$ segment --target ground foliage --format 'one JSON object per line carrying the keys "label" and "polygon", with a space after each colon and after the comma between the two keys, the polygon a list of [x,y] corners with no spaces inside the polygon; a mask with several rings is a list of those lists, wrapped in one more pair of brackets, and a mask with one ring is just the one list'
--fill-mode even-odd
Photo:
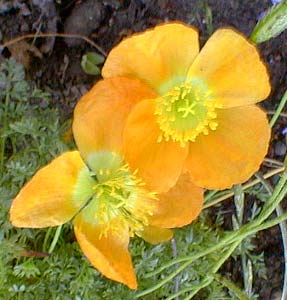
{"label": "ground foliage", "polygon": [[[9,208],[12,200],[23,185],[39,168],[47,163],[54,157],[66,150],[74,147],[73,143],[66,140],[67,130],[67,124],[61,124],[58,111],[47,107],[47,101],[50,95],[36,88],[32,82],[26,81],[23,67],[16,63],[14,59],[8,59],[0,65],[1,98],[0,116],[4,123],[1,139],[1,144],[4,149],[1,166],[2,172],[0,187],[0,220],[1,224],[0,239],[0,299],[76,299],[114,299],[115,294],[119,300],[134,299],[135,293],[122,285],[105,279],[92,267],[84,256],[75,240],[71,224],[67,224],[63,226],[60,237],[52,252],[50,247],[57,229],[19,229],[13,228],[9,221]],[[223,220],[218,213],[213,226],[206,211],[198,221],[192,225],[176,230],[173,242],[152,246],[137,238],[132,240],[130,248],[141,290],[151,287],[158,281],[164,278],[177,268],[177,264],[170,268],[153,276],[146,276],[151,272],[176,258],[198,253],[217,243],[218,239],[224,235],[221,227]],[[191,292],[191,288],[199,284],[209,272],[210,268],[219,260],[221,252],[211,254],[199,260],[179,274],[176,278],[151,294],[142,297],[142,299],[175,299],[170,297],[180,291]],[[198,294],[195,299],[221,299],[225,297],[229,299],[238,299],[235,294],[236,288],[229,280],[218,277],[206,288]],[[251,258],[258,276],[264,278],[265,274],[262,254],[258,255],[252,253],[253,248],[251,239],[246,239],[241,250],[234,253],[233,259],[237,259],[243,252]]]}
{"label": "ground foliage", "polygon": [[[80,67],[81,56],[89,51],[95,51],[85,45],[70,45],[68,54],[63,40],[57,40],[53,51],[53,40],[36,40],[36,47],[48,46],[49,59],[40,60],[29,53],[29,71],[25,78],[23,67],[12,60],[4,60],[0,56],[0,118],[1,122],[0,151],[0,246],[0,299],[85,299],[120,299],[134,299],[135,293],[121,285],[105,279],[89,264],[76,243],[71,225],[67,224],[63,226],[59,240],[51,254],[47,255],[57,228],[36,230],[11,228],[8,213],[11,201],[25,182],[42,166],[60,153],[74,147],[69,137],[68,125],[62,121],[70,117],[73,107],[80,94],[84,92],[83,83],[93,84],[94,78],[86,76]],[[96,21],[86,27],[91,31],[79,33],[88,35],[94,31],[100,45],[107,51],[123,37],[134,31],[139,31],[164,21],[176,19],[197,25],[202,34],[202,44],[217,27],[232,25],[249,36],[259,16],[270,6],[270,1],[200,1],[179,1],[103,1],[100,5],[100,15]],[[194,251],[200,251],[213,244],[223,235],[222,228],[232,230],[235,224],[231,219],[238,218],[235,206],[229,201],[203,214],[200,221],[175,232],[176,252],[173,244],[168,243],[155,246],[151,246],[139,239],[133,239],[130,246],[141,290],[148,288],[177,268],[177,265],[157,275],[148,277],[149,273],[178,256],[190,255]],[[255,239],[247,238],[221,270],[227,278],[231,278],[239,286],[243,287],[242,268],[242,256],[251,259],[255,285],[253,292],[262,294],[259,299],[270,299],[271,291],[280,288],[282,264],[282,254],[278,227],[266,232],[260,232]],[[22,1],[16,1],[6,6],[7,1],[0,1],[0,14],[0,39],[32,31],[34,24],[41,14],[42,30],[47,31],[57,24],[53,18],[54,10],[39,5],[40,1],[33,1],[37,7],[30,15],[25,16],[23,6],[17,7]],[[286,32],[279,37],[260,46],[261,53],[270,68],[273,90],[270,100],[265,102],[265,107],[272,110],[279,101],[286,86],[286,50],[283,46],[287,36]],[[216,255],[199,260],[172,281],[155,292],[139,299],[166,299],[177,291],[195,285],[209,269],[208,267],[216,260]],[[219,276],[213,283],[198,294],[195,299],[238,299],[236,288]],[[243,223],[255,216],[257,208],[269,197],[262,185],[259,184],[246,192],[247,197]],[[67,14],[74,5],[69,5],[70,1],[54,1],[60,10],[60,21],[57,29],[75,29],[73,19],[68,22]],[[286,124],[282,120],[275,125],[272,146],[276,146],[277,140],[282,138],[281,131]],[[269,156],[276,158],[283,158],[276,154],[275,147],[270,147]],[[9,49],[13,56],[21,50],[22,45],[15,49]],[[80,13],[79,5],[75,5],[72,15]],[[35,86],[35,82],[45,90],[41,91]],[[7,120],[4,130],[2,120]],[[83,1],[91,4],[97,1]],[[42,1],[51,4],[53,1]],[[68,68],[66,73],[66,60]]]}

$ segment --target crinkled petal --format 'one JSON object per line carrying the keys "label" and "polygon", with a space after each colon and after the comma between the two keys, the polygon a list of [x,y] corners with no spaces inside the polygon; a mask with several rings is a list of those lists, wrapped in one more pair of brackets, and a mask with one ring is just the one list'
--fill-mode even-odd
{"label": "crinkled petal", "polygon": [[80,213],[76,218],[74,224],[74,229],[77,240],[82,250],[92,265],[104,275],[110,279],[123,283],[132,289],[137,289],[137,283],[134,271],[130,254],[128,250],[129,236],[129,230],[127,226],[122,228],[120,232],[111,229],[106,229],[102,226],[91,225],[85,221]]}
{"label": "crinkled petal", "polygon": [[183,173],[179,178],[175,186],[171,188],[168,192],[164,193],[158,195],[159,200],[154,203],[155,208],[153,214],[150,218],[150,224],[160,227],[169,228],[181,227],[190,223],[197,218],[202,209],[203,201],[203,189],[194,185],[191,181],[188,173]]}
{"label": "crinkled petal", "polygon": [[148,226],[142,231],[137,233],[138,237],[139,236],[147,242],[154,245],[160,243],[168,241],[173,237],[173,233],[172,230],[164,228],[161,228],[152,226]]}
{"label": "crinkled petal", "polygon": [[84,203],[86,199],[77,200],[74,196],[74,190],[81,170],[84,170],[86,167],[77,151],[63,153],[49,164],[38,171],[33,177],[21,190],[13,202],[10,211],[10,220],[13,225],[19,227],[26,227],[37,228],[60,225],[70,220],[78,211]]}
{"label": "crinkled petal", "polygon": [[102,76],[105,78],[119,76],[125,76],[133,78],[137,78],[145,82],[155,89],[159,92],[164,93],[173,85],[183,81],[187,74],[188,69],[199,51],[198,34],[194,28],[178,23],[170,23],[157,26],[140,34],[136,34],[123,40],[120,44],[113,48],[109,54],[102,70]]}
{"label": "crinkled petal", "polygon": [[132,111],[129,116],[124,132],[124,154],[127,161],[133,170],[138,170],[138,176],[143,179],[149,188],[158,192],[164,192],[170,189],[176,182],[181,173],[184,162],[188,152],[188,147],[181,147],[179,143],[169,141],[169,142],[164,141],[158,142],[158,139],[161,133],[154,114],[154,100],[146,100],[139,103]]}
{"label": "crinkled petal", "polygon": [[132,108],[138,101],[155,97],[155,92],[146,85],[137,80],[117,77],[119,78],[106,79],[96,83],[90,91],[82,97],[76,106],[74,113],[73,131],[76,142],[82,156],[87,159],[90,154],[98,150],[104,151],[104,150],[120,152],[122,147],[122,133],[128,114]]}
{"label": "crinkled petal", "polygon": [[186,162],[186,166],[189,171],[192,181],[199,186],[211,189],[223,189],[228,188],[235,184],[242,183],[248,179],[257,171],[267,152],[270,136],[270,130],[266,115],[260,108],[254,105],[240,107],[221,110],[218,111],[218,128],[206,136],[200,135],[194,143],[190,143],[190,151]]}
{"label": "crinkled petal", "polygon": [[270,87],[268,71],[263,63],[255,46],[240,34],[231,29],[220,29],[215,32],[206,43],[202,50],[193,63],[188,73],[188,79],[197,78],[205,82],[216,99],[220,103],[225,107],[233,107],[251,104],[258,102],[266,98],[270,92]]}

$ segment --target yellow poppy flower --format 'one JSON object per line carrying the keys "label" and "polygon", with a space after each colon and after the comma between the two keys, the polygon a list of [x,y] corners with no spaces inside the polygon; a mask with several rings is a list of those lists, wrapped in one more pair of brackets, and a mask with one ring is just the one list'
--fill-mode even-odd
{"label": "yellow poppy flower", "polygon": [[[138,173],[149,186],[159,192],[167,191],[174,185],[183,171],[188,171],[191,179],[196,185],[210,189],[223,189],[245,181],[258,169],[267,151],[270,135],[270,131],[265,113],[254,104],[268,97],[270,90],[269,76],[255,46],[240,34],[232,29],[219,29],[209,39],[199,53],[198,33],[194,28],[178,23],[169,23],[126,38],[109,53],[102,71],[104,81],[110,78],[121,78],[121,84],[128,84],[130,79],[138,80],[139,94],[136,89],[131,89],[130,94],[137,98],[136,103],[130,113],[123,134],[123,152],[132,169],[138,169]],[[129,102],[120,102],[115,99],[110,109],[123,110],[121,106],[130,106]],[[110,113],[101,109],[102,103],[96,102],[102,115]],[[140,94],[143,89],[150,89],[150,95]],[[101,115],[101,119],[109,117]],[[102,102],[104,97],[100,95]]]}
{"label": "yellow poppy flower", "polygon": [[[141,83],[135,80],[124,79],[123,84],[120,78],[106,80],[98,84],[86,95],[79,102],[75,109],[74,122],[74,133],[76,140],[80,145],[80,151],[74,151],[66,152],[38,171],[34,176],[22,189],[12,203],[10,214],[11,221],[14,226],[36,228],[60,225],[72,219],[74,226],[75,236],[82,250],[93,266],[108,278],[125,284],[132,289],[136,288],[137,284],[131,258],[128,250],[129,238],[136,234],[151,243],[156,243],[169,240],[172,236],[172,232],[169,228],[181,227],[192,222],[202,210],[203,190],[191,183],[187,173],[181,175],[174,187],[164,193],[156,193],[150,190],[136,172],[131,170],[121,154],[123,126],[134,103],[153,92],[148,89],[140,89]],[[94,108],[93,95],[98,95],[107,101],[99,102],[99,107],[110,114],[100,115]],[[116,100],[124,102],[126,106],[113,105]]]}

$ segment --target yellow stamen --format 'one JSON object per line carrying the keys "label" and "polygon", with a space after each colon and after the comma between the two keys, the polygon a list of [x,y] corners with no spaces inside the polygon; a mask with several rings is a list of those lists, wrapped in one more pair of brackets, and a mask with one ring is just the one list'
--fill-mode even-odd
{"label": "yellow stamen", "polygon": [[[131,234],[136,231],[141,231],[144,227],[148,225],[148,218],[152,213],[154,207],[153,203],[157,200],[156,194],[148,191],[145,187],[145,183],[143,181],[136,177],[136,170],[133,174],[126,163],[116,167],[106,163],[106,165],[110,167],[109,169],[99,168],[98,170],[94,169],[93,172],[98,175],[92,187],[93,194],[92,199],[86,208],[82,211],[82,215],[88,223],[95,225],[99,225],[104,228],[101,234],[104,235],[111,229],[115,232],[120,231],[118,227],[119,221],[122,226],[129,226]],[[103,154],[101,154],[101,158],[104,158]],[[116,161],[118,164],[118,158]]]}
{"label": "yellow stamen", "polygon": [[164,138],[167,142],[169,139],[180,143],[183,147],[189,142],[194,142],[198,135],[201,134],[207,135],[210,130],[216,130],[218,125],[216,121],[217,115],[216,110],[222,106],[213,97],[211,92],[201,80],[194,80],[192,81],[183,83],[175,87],[164,95],[156,100],[156,108],[155,113],[157,116],[157,121],[162,132],[157,141],[160,143]]}

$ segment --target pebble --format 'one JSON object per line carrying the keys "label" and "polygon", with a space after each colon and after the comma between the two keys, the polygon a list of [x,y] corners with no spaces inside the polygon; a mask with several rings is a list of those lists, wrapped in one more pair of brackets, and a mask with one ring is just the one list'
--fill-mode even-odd
{"label": "pebble", "polygon": [[281,141],[277,141],[275,144],[274,150],[276,155],[279,156],[284,156],[286,153],[287,148],[286,144]]}
{"label": "pebble", "polygon": [[[88,36],[99,27],[100,23],[104,17],[103,11],[103,6],[101,1],[87,0],[87,1],[76,4],[71,13],[66,20],[64,26],[64,30],[66,34],[72,33],[75,34],[79,34],[84,36]],[[73,39],[65,38],[65,41],[68,46],[77,46],[84,42],[82,39]]]}

